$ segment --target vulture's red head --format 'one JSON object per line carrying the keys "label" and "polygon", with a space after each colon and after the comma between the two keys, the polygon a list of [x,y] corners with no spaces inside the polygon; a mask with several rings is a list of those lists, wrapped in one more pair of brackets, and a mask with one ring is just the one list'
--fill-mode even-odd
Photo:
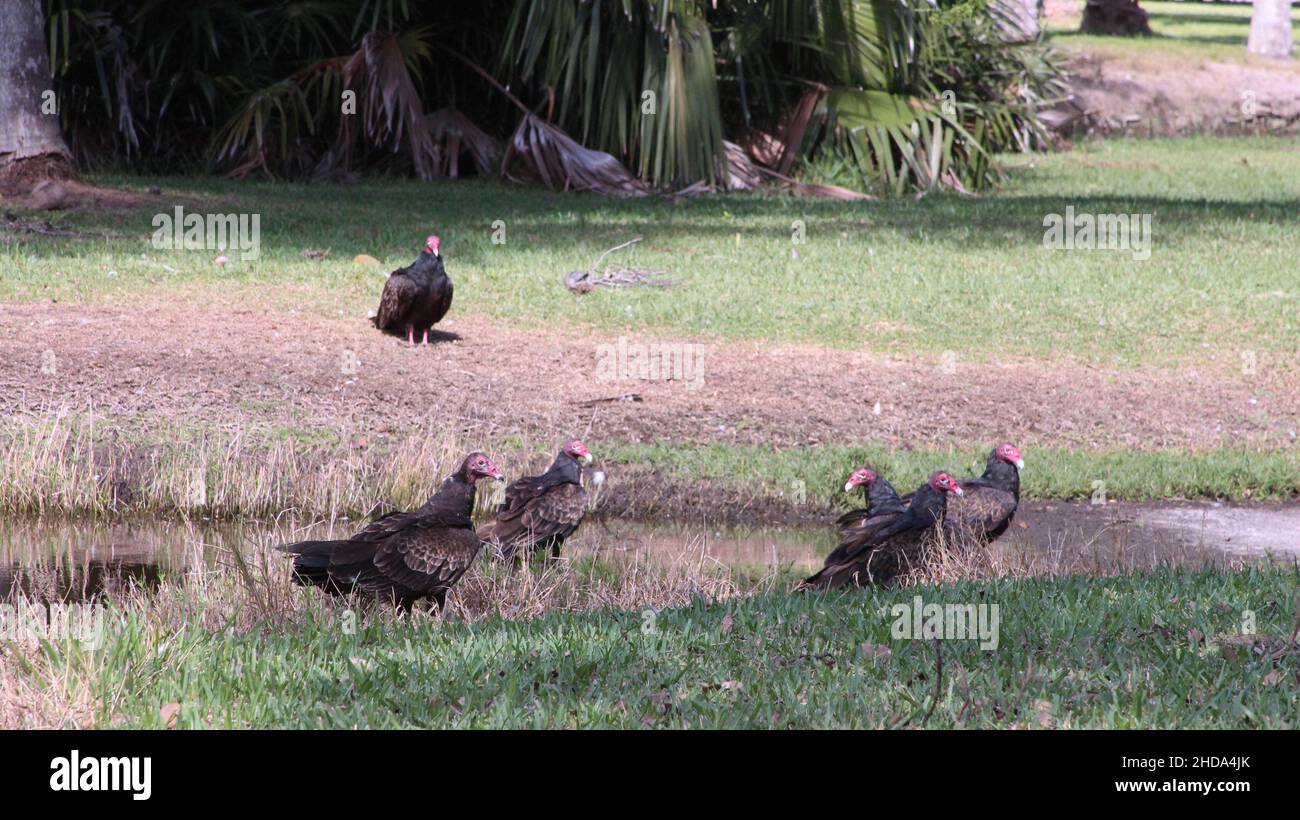
{"label": "vulture's red head", "polygon": [[964,492],[956,480],[951,477],[948,473],[941,471],[937,471],[931,475],[928,483],[930,487],[939,492],[950,492],[960,497]]}
{"label": "vulture's red head", "polygon": [[853,472],[844,487],[844,492],[850,492],[854,488],[860,485],[864,485],[869,486],[877,480],[878,476],[874,471],[867,467],[864,467]]}
{"label": "vulture's red head", "polygon": [[440,240],[438,236],[434,235],[427,236],[425,247],[425,252],[435,255],[439,255]]}
{"label": "vulture's red head", "polygon": [[589,464],[594,459],[583,442],[575,438],[567,441],[564,446],[564,452],[571,457]]}
{"label": "vulture's red head", "polygon": [[466,457],[461,468],[461,473],[467,483],[472,485],[480,477],[489,477],[495,479],[503,479],[503,473],[487,455],[481,452],[473,452]]}
{"label": "vulture's red head", "polygon": [[996,448],[995,453],[996,457],[1005,462],[1013,465],[1019,470],[1024,469],[1024,461],[1017,447],[1011,443],[1007,442],[1000,445]]}

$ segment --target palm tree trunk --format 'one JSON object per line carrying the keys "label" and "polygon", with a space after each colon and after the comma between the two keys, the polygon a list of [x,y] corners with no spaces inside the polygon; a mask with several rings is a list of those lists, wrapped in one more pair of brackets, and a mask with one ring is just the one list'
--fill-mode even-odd
{"label": "palm tree trunk", "polygon": [[1276,59],[1291,59],[1292,39],[1290,9],[1290,0],[1254,0],[1248,44],[1248,53]]}
{"label": "palm tree trunk", "polygon": [[8,174],[21,162],[40,157],[56,160],[58,164],[66,166],[70,163],[70,153],[61,133],[44,34],[44,19],[41,0],[3,0],[0,4],[0,170]]}

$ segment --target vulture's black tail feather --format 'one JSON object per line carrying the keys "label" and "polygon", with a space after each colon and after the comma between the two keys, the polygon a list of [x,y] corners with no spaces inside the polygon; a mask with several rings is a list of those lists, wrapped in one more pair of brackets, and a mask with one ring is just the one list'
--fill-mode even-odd
{"label": "vulture's black tail feather", "polygon": [[336,546],[347,542],[339,541],[305,541],[275,547],[276,550],[294,555],[293,566],[293,579],[295,583],[329,588],[334,586],[329,574],[331,556]]}

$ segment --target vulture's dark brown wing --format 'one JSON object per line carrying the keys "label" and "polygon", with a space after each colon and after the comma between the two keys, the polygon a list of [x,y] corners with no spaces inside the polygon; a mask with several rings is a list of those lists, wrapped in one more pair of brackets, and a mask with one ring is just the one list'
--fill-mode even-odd
{"label": "vulture's dark brown wing", "polygon": [[375,324],[380,329],[401,329],[406,322],[408,315],[420,297],[420,287],[408,276],[395,272],[387,280],[383,289]]}
{"label": "vulture's dark brown wing", "polygon": [[833,588],[848,584],[859,586],[871,583],[879,573],[875,566],[881,559],[874,554],[879,552],[882,539],[905,513],[891,512],[874,516],[849,514],[839,519],[841,542],[826,559],[822,570],[806,580],[801,586],[806,587]]}
{"label": "vulture's dark brown wing", "polygon": [[927,528],[899,532],[875,544],[868,540],[856,544],[838,556],[834,553],[827,560],[823,569],[800,584],[800,588],[815,588],[828,589],[846,586],[888,585],[922,566],[926,552],[933,540],[932,531]]}
{"label": "vulture's dark brown wing", "polygon": [[452,303],[453,291],[453,285],[449,277],[441,276],[435,280],[432,289],[429,311],[429,318],[430,324],[435,324],[443,319],[449,310]]}
{"label": "vulture's dark brown wing", "polygon": [[842,542],[827,558],[822,570],[802,582],[798,588],[833,588],[846,585],[889,584],[921,565],[931,542],[935,518],[928,506],[935,499],[927,497],[912,504],[905,511],[896,511],[892,505],[879,514],[862,516],[853,514],[840,517]]}
{"label": "vulture's dark brown wing", "polygon": [[[472,529],[452,528],[419,520],[376,541],[353,540],[339,543],[331,556],[328,572],[332,580],[340,586],[350,586],[365,592],[401,601],[415,599],[447,590],[458,581],[477,556],[481,542]],[[383,521],[371,525],[371,530]]]}
{"label": "vulture's dark brown wing", "polygon": [[530,479],[522,479],[507,489],[506,499],[495,519],[481,530],[482,538],[501,544],[503,555],[510,556],[521,550],[537,548],[561,542],[576,530],[585,514],[587,505],[587,494],[580,485],[567,482],[542,488]]}
{"label": "vulture's dark brown wing", "polygon": [[410,512],[394,511],[373,520],[369,525],[346,540],[356,542],[373,542],[380,541],[414,524],[419,521],[418,513]]}
{"label": "vulture's dark brown wing", "polygon": [[945,525],[946,535],[960,545],[969,546],[981,540],[992,540],[1004,532],[1017,507],[1017,502],[1013,492],[972,482],[963,485],[965,492],[962,496],[949,499]]}
{"label": "vulture's dark brown wing", "polygon": [[906,511],[859,515],[854,515],[864,511],[856,511],[841,517],[838,521],[841,540],[839,545],[827,558],[828,565],[854,559],[866,548],[877,543],[880,536],[903,515]]}

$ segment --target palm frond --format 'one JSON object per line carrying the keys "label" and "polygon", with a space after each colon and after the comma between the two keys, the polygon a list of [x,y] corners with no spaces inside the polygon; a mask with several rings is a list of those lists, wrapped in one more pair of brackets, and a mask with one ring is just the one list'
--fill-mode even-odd
{"label": "palm frond", "polygon": [[498,141],[479,128],[465,115],[453,108],[444,108],[426,116],[426,127],[433,144],[433,171],[435,176],[456,179],[459,175],[459,161],[462,153],[467,153],[481,176],[493,173],[502,150]]}
{"label": "palm frond", "polygon": [[540,184],[555,190],[568,191],[588,191],[614,197],[639,197],[649,195],[647,188],[614,157],[605,153],[584,147],[557,127],[545,122],[529,112],[523,118],[508,144],[502,164],[502,175],[509,180],[525,184]]}
{"label": "palm frond", "polygon": [[[342,65],[344,87],[357,93],[361,126],[367,140],[374,145],[387,147],[395,152],[405,145],[419,177],[427,180],[434,176],[434,145],[428,129],[422,102],[398,37],[386,32],[370,32],[363,37],[361,47]],[[355,117],[343,116],[339,142],[349,151],[357,136]],[[421,39],[414,38],[416,48],[428,49]]]}

